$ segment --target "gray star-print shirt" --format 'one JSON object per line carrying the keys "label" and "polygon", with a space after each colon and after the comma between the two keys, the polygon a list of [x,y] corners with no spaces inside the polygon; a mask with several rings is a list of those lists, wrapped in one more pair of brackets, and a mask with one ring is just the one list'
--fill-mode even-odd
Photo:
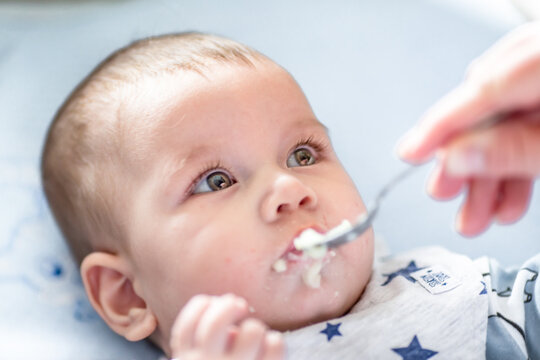
{"label": "gray star-print shirt", "polygon": [[346,316],[286,333],[288,359],[518,359],[540,359],[540,286],[537,279],[540,262],[540,255],[533,258],[519,268],[504,270],[493,259],[481,258],[474,261],[465,256],[453,253],[439,247],[431,247],[415,250],[376,261],[371,279],[359,301]]}

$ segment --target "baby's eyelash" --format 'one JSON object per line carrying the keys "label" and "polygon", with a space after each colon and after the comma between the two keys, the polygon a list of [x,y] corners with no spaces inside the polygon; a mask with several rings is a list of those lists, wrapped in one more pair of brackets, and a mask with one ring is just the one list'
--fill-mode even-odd
{"label": "baby's eyelash", "polygon": [[[319,160],[324,157],[325,152],[329,145],[329,141],[322,139],[316,139],[313,135],[306,138],[302,138],[291,148],[290,153],[294,152],[295,150],[304,146],[307,146],[311,148],[316,152],[315,157]],[[186,191],[186,196],[190,196],[194,191],[197,185],[207,176],[213,171],[222,170],[228,174],[234,182],[234,176],[224,167],[220,161],[216,161],[208,164],[201,169],[196,177],[192,181],[188,187]]]}
{"label": "baby's eyelash", "polygon": [[[213,162],[208,164],[201,169],[198,173],[199,175],[195,177],[188,188],[187,187],[186,195],[191,195],[200,181],[210,174],[213,171],[220,170],[220,169],[225,171],[226,173],[230,174],[230,170],[229,172],[226,168],[224,168],[220,161],[216,161],[218,162]],[[234,178],[231,174],[231,178],[233,178],[234,180]]]}
{"label": "baby's eyelash", "polygon": [[329,145],[330,144],[326,141],[322,141],[324,140],[316,139],[313,135],[306,138],[303,138],[299,140],[291,150],[291,152],[303,146],[308,146],[315,150],[319,156],[323,156],[325,152]]}

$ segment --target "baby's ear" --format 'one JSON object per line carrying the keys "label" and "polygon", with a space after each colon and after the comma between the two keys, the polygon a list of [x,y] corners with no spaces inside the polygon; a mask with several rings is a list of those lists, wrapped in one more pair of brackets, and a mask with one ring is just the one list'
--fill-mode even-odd
{"label": "baby's ear", "polygon": [[86,256],[81,265],[81,273],[86,292],[92,305],[110,328],[130,341],[137,341],[145,338],[152,334],[156,328],[157,324],[156,318],[152,311],[148,308],[144,300],[136,292],[133,285],[133,274],[127,263],[117,255],[101,252],[93,252]]}

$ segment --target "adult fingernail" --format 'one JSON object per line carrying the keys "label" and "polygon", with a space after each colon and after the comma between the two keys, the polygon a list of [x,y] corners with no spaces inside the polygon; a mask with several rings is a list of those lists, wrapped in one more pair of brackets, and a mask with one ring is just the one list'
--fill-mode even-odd
{"label": "adult fingernail", "polygon": [[463,176],[480,173],[484,170],[485,166],[485,161],[484,157],[482,153],[473,149],[469,149],[464,151],[452,151],[447,154],[446,161],[446,170],[448,174],[458,176]]}
{"label": "adult fingernail", "polygon": [[429,196],[434,199],[439,199],[439,197],[437,191],[438,190],[437,185],[437,178],[436,174],[431,174],[428,179],[427,182],[426,187],[426,191]]}
{"label": "adult fingernail", "polygon": [[401,158],[407,158],[411,156],[414,152],[416,147],[418,136],[418,132],[414,129],[412,129],[403,136],[398,142],[396,149],[397,154]]}
{"label": "adult fingernail", "polygon": [[455,219],[455,223],[454,224],[455,228],[458,233],[463,234],[464,224],[463,208],[458,213]]}

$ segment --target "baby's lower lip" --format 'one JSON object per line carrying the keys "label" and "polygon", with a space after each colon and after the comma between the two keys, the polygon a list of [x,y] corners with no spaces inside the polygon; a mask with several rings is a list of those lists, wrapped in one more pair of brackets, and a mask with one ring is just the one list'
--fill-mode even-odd
{"label": "baby's lower lip", "polygon": [[[300,250],[295,249],[285,253],[279,260],[284,260],[286,264],[286,271],[299,266],[303,267],[307,266],[317,260],[311,258],[307,256]],[[337,254],[333,251],[329,251],[323,259],[326,265],[328,261]]]}
{"label": "baby's lower lip", "polygon": [[289,272],[294,268],[296,268],[303,264],[305,264],[307,259],[303,255],[301,251],[296,250],[292,251],[288,251],[275,262],[272,266],[273,270],[278,273]]}
{"label": "baby's lower lip", "polygon": [[311,288],[320,288],[321,284],[323,266],[324,267],[329,264],[331,258],[337,254],[334,251],[326,252],[323,258],[314,258],[305,254],[300,251],[292,251],[288,252],[274,263],[273,270],[278,273],[286,273],[290,275],[299,275],[304,285]]}
{"label": "baby's lower lip", "polygon": [[299,262],[303,260],[305,260],[303,256],[303,252],[299,250],[295,249],[293,249],[285,254],[282,258],[286,260],[289,263],[294,263]]}
{"label": "baby's lower lip", "polygon": [[297,249],[292,245],[290,249],[288,250],[284,256],[292,259],[295,259],[295,255],[297,257],[301,257],[303,253],[302,251]]}

